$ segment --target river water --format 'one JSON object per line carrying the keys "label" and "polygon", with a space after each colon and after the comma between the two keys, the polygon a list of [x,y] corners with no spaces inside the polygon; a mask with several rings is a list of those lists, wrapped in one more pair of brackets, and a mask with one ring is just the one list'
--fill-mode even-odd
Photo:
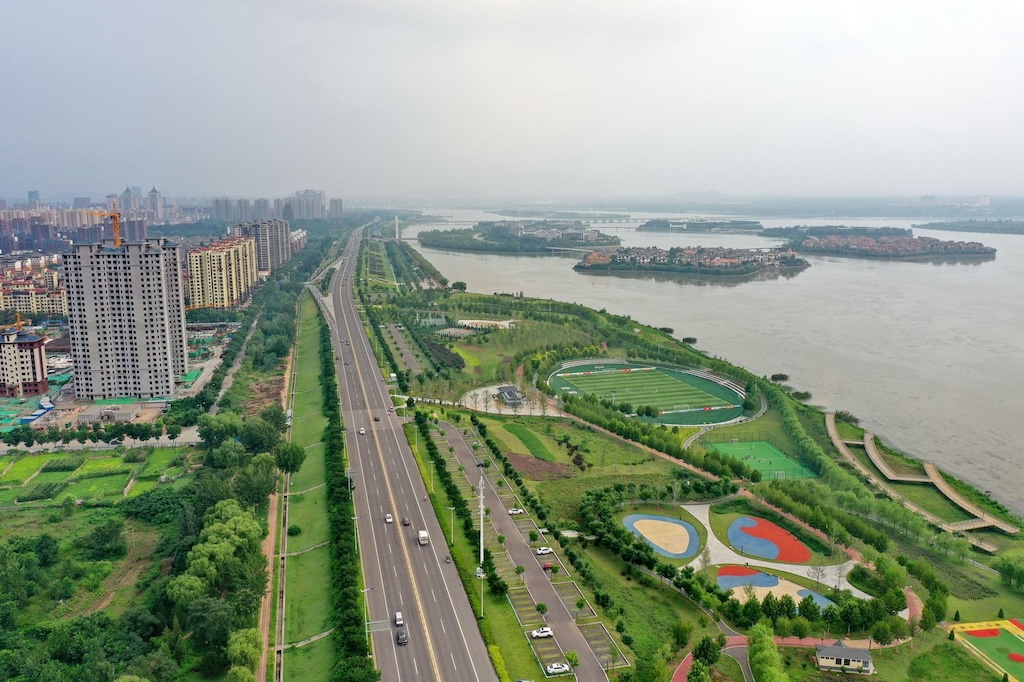
{"label": "river water", "polygon": [[[790,278],[724,284],[663,277],[580,274],[571,269],[576,259],[449,252],[415,246],[451,280],[462,280],[474,292],[523,292],[526,296],[559,299],[630,316],[647,325],[673,327],[676,337],[696,336],[698,348],[762,375],[788,373],[792,387],[812,393],[811,404],[850,411],[886,442],[915,457],[925,459],[989,492],[1019,513],[1024,513],[1020,448],[1024,445],[1024,422],[1016,393],[1024,388],[1024,236],[914,230],[917,235],[981,242],[999,249],[995,261],[945,264],[879,261],[809,256],[812,267]],[[744,234],[689,235],[643,232],[619,225],[613,230],[626,246],[716,245],[747,248],[779,245],[780,241]],[[917,220],[828,219],[765,219],[765,227],[799,224],[839,224],[908,227]],[[501,216],[468,210],[430,210],[458,221],[493,220]],[[420,225],[403,230],[403,238],[411,239],[421,230],[445,228],[441,225]]]}

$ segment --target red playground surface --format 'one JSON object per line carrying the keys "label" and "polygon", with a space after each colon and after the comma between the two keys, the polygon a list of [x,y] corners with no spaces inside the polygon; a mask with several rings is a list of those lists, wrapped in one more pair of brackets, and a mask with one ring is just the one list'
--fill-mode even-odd
{"label": "red playground surface", "polygon": [[744,516],[733,521],[728,530],[728,536],[730,543],[744,553],[779,562],[801,564],[811,561],[811,553],[807,546],[790,533],[774,523],[759,517]]}

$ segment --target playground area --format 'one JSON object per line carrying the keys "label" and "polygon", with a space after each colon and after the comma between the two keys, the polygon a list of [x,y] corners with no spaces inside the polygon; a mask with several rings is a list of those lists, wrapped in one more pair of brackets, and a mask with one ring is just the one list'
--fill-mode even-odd
{"label": "playground area", "polygon": [[701,442],[707,450],[713,450],[741,461],[753,469],[760,471],[764,480],[794,478],[817,478],[815,473],[787,455],[772,443],[765,441],[744,441],[732,440],[728,442]]}
{"label": "playground area", "polygon": [[956,640],[966,647],[970,652],[989,666],[999,674],[1005,673],[1012,682],[1024,682],[1024,624],[1015,619],[958,624],[954,624],[950,629],[955,633]]}
{"label": "playground area", "polygon": [[725,422],[742,415],[743,395],[708,373],[657,366],[626,363],[595,362],[565,367],[552,374],[548,380],[553,389],[572,395],[587,394],[621,403],[629,403],[635,409],[645,405],[658,409],[658,415],[650,419],[657,423],[687,425]]}
{"label": "playground area", "polygon": [[817,605],[822,609],[835,603],[813,590],[808,589],[788,580],[747,567],[735,565],[726,565],[718,567],[717,578],[717,584],[722,590],[732,589],[737,600],[742,603],[746,603],[748,590],[744,588],[750,587],[749,593],[761,600],[770,592],[777,598],[787,595],[791,596],[796,603],[808,596],[812,597]]}
{"label": "playground area", "polygon": [[728,541],[740,553],[782,563],[804,564],[811,560],[811,553],[808,547],[789,532],[770,521],[755,517],[743,516],[733,520],[728,529]]}
{"label": "playground area", "polygon": [[676,559],[687,559],[696,555],[700,548],[699,536],[695,527],[686,521],[669,517],[645,514],[632,514],[624,518],[623,522],[627,529],[647,541],[655,551],[666,557]]}

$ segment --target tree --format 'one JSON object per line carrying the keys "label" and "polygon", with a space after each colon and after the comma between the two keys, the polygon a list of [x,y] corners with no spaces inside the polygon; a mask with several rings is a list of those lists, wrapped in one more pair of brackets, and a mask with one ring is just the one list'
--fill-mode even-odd
{"label": "tree", "polygon": [[701,571],[705,571],[711,564],[711,558],[710,547],[706,543],[700,554],[699,562]]}
{"label": "tree", "polygon": [[550,571],[552,578],[554,578],[557,574],[558,573],[560,568],[558,564],[552,564]]}
{"label": "tree", "polygon": [[450,286],[451,289],[455,291],[464,292],[467,290],[467,286],[465,282],[461,281],[454,281]]}
{"label": "tree", "polygon": [[709,666],[699,659],[695,659],[692,664],[688,677],[688,682],[711,682],[711,672]]}
{"label": "tree", "polygon": [[808,572],[808,577],[815,580],[816,591],[820,588],[820,584],[825,578],[827,574],[827,570],[824,565],[822,565],[820,558],[816,556]]}
{"label": "tree", "polygon": [[280,439],[280,432],[277,428],[260,418],[256,417],[247,420],[243,423],[238,435],[239,440],[249,453],[262,453],[272,451]]}
{"label": "tree", "polygon": [[521,581],[525,580],[522,576],[525,571],[525,567],[521,565],[517,565],[514,570],[516,575],[520,577]]}
{"label": "tree", "polygon": [[818,621],[821,617],[821,610],[817,603],[810,594],[802,599],[798,607],[799,615],[803,617],[808,621],[812,623]]}
{"label": "tree", "polygon": [[676,620],[671,627],[671,632],[676,649],[683,649],[688,645],[693,629],[693,623]]}
{"label": "tree", "polygon": [[301,446],[295,443],[285,443],[281,442],[275,447],[274,454],[276,465],[282,471],[288,473],[294,473],[300,470],[306,456],[305,449]]}
{"label": "tree", "polygon": [[719,660],[722,648],[716,639],[705,634],[693,650],[694,659],[701,661],[710,668]]}
{"label": "tree", "polygon": [[886,621],[879,621],[871,628],[871,638],[879,644],[884,646],[890,644],[893,640],[892,634],[889,625]]}
{"label": "tree", "polygon": [[204,457],[204,464],[209,467],[219,469],[229,469],[240,465],[245,461],[246,455],[245,448],[238,442],[234,440],[227,440],[207,451]]}
{"label": "tree", "polygon": [[540,602],[536,604],[536,611],[541,615],[543,619],[548,610],[547,604]]}
{"label": "tree", "polygon": [[575,604],[577,611],[577,619],[587,605],[586,598],[580,597]]}
{"label": "tree", "polygon": [[166,425],[166,432],[168,439],[172,442],[180,436],[182,432],[182,425],[175,423],[170,423]]}
{"label": "tree", "polygon": [[571,650],[565,652],[565,657],[568,664],[573,667],[577,667],[579,664],[579,657],[577,652]]}
{"label": "tree", "polygon": [[234,489],[238,499],[253,507],[263,504],[271,492],[275,489],[277,482],[276,465],[273,457],[267,454],[257,456],[236,475],[234,483]]}
{"label": "tree", "polygon": [[269,405],[259,413],[259,417],[282,433],[287,429],[287,418],[284,409],[276,402]]}
{"label": "tree", "polygon": [[235,415],[227,413],[215,415],[204,414],[199,417],[198,424],[198,434],[208,449],[214,448],[224,442],[237,436],[241,428],[241,422]]}
{"label": "tree", "polygon": [[232,632],[228,640],[227,653],[228,659],[233,666],[239,666],[254,672],[258,665],[262,651],[262,643],[259,629],[249,628]]}
{"label": "tree", "polygon": [[536,542],[537,542],[539,538],[539,533],[535,530],[529,530],[529,539],[532,546]]}
{"label": "tree", "polygon": [[85,545],[89,548],[91,557],[95,559],[101,559],[116,558],[124,555],[127,549],[123,534],[123,521],[118,518],[108,518],[97,525],[85,539]]}
{"label": "tree", "polygon": [[792,635],[801,639],[807,637],[810,631],[810,623],[806,617],[798,616],[790,621],[790,630]]}

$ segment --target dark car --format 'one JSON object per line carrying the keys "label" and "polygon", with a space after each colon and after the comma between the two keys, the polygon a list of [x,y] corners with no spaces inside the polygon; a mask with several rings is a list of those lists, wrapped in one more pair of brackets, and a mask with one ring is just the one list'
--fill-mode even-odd
{"label": "dark car", "polygon": [[380,421],[380,417],[378,416],[374,416],[373,419],[375,421]]}
{"label": "dark car", "polygon": [[406,645],[409,639],[406,629],[399,629],[396,635],[396,641],[398,645]]}
{"label": "dark car", "polygon": [[409,518],[407,517],[403,517],[402,520],[402,525],[405,526],[410,526],[411,522]]}

